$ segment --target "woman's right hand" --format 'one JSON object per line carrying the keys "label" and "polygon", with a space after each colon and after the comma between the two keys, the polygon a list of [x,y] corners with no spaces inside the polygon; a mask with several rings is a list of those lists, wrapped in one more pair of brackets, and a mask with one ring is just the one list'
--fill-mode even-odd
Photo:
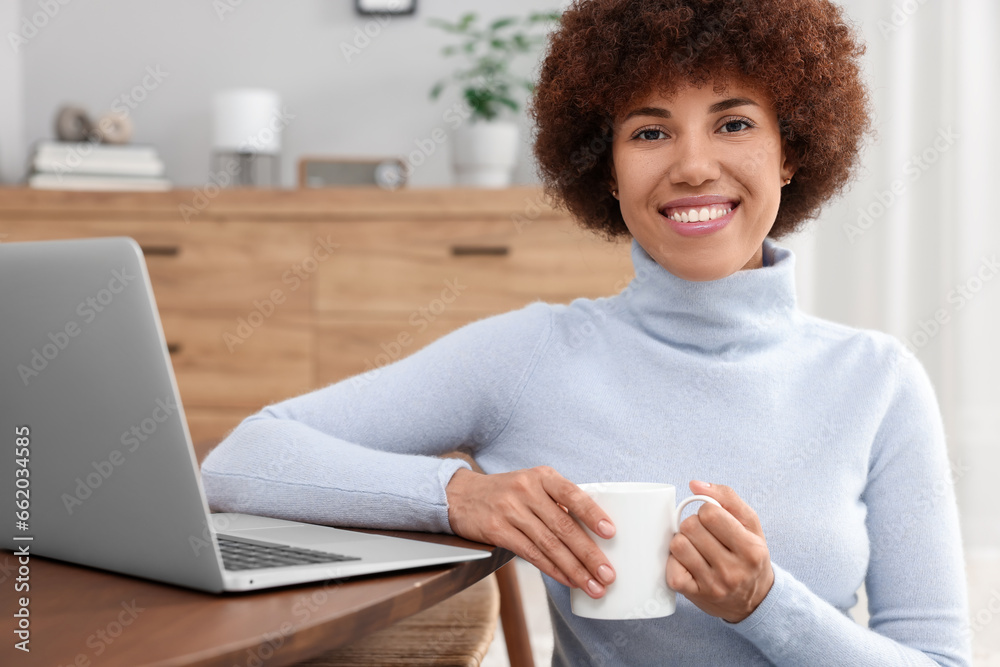
{"label": "woman's right hand", "polygon": [[606,585],[614,581],[615,573],[599,547],[570,515],[577,517],[594,533],[608,538],[613,537],[615,529],[609,517],[585,492],[547,465],[507,473],[481,474],[462,467],[454,474],[446,488],[449,521],[455,534],[467,539],[506,548],[534,565],[543,572],[566,586],[581,588],[593,598],[603,597]]}

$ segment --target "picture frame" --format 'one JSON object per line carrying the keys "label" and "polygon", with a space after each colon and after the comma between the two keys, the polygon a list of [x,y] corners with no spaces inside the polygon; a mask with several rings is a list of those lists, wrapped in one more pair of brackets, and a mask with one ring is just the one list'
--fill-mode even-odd
{"label": "picture frame", "polygon": [[411,15],[415,13],[416,9],[417,0],[355,0],[355,8],[357,13],[361,15]]}

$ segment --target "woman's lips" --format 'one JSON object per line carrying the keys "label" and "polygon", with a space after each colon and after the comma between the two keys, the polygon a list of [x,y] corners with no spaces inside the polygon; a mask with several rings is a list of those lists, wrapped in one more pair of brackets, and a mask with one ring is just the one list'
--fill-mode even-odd
{"label": "woman's lips", "polygon": [[705,221],[720,217],[739,204],[739,199],[719,194],[702,194],[675,199],[660,207],[659,212],[667,217],[672,217],[683,222],[692,222]]}
{"label": "woman's lips", "polygon": [[[720,230],[726,226],[734,217],[739,207],[739,203],[725,202],[710,204],[705,204],[699,207],[689,206],[671,206],[660,211],[662,217],[674,231],[683,236],[704,236]],[[693,216],[697,216],[697,220],[691,221]]]}
{"label": "woman's lips", "polygon": [[699,206],[675,206],[664,208],[661,212],[664,216],[672,218],[679,222],[706,222],[720,218],[731,211],[737,204],[730,202],[725,202],[716,204],[707,204]]}

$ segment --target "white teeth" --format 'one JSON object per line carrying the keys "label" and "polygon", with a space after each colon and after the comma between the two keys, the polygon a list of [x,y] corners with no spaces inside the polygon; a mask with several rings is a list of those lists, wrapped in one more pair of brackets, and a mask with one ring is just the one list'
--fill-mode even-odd
{"label": "white teeth", "polygon": [[691,209],[687,211],[682,211],[674,213],[671,217],[676,221],[685,223],[690,222],[701,222],[715,220],[724,216],[732,211],[732,206],[720,207],[713,206],[700,209]]}

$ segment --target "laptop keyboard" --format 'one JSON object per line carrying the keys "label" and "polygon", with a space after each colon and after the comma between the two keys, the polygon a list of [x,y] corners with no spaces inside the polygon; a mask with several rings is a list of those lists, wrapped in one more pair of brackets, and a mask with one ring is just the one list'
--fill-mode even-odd
{"label": "laptop keyboard", "polygon": [[282,545],[253,543],[217,536],[225,569],[231,571],[298,565],[302,565],[360,560],[360,558]]}

